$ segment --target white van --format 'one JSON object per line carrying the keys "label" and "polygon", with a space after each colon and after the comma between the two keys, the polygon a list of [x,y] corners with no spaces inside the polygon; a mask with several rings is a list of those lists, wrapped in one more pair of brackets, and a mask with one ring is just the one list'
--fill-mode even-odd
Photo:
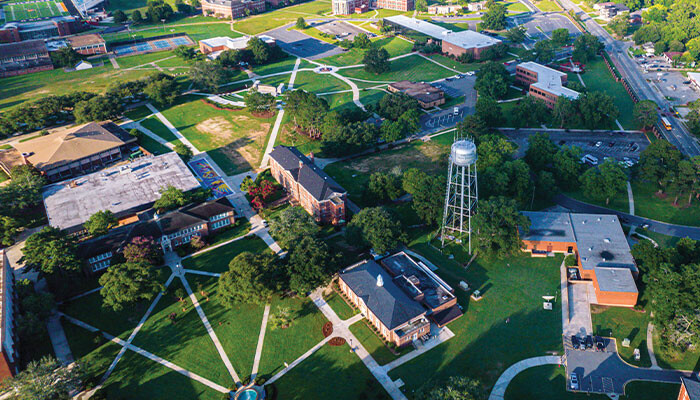
{"label": "white van", "polygon": [[598,163],[598,158],[589,154],[587,154],[581,159],[583,163],[588,163],[592,165],[597,165]]}

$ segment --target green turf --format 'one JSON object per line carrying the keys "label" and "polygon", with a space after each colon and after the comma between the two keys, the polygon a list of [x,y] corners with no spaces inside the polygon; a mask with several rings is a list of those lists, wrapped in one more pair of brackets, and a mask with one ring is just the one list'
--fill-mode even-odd
{"label": "green turf", "polygon": [[[617,342],[617,348],[620,355],[625,361],[633,365],[644,367],[650,367],[651,365],[647,349],[646,334],[647,326],[649,322],[649,312],[641,312],[633,309],[618,307],[610,307],[592,306],[591,312],[594,334],[607,337],[614,337]],[[641,355],[640,361],[635,361],[633,353],[635,348],[639,348]],[[630,347],[623,347],[622,344],[624,338],[630,339]]]}
{"label": "green turf", "polygon": [[391,71],[377,75],[366,72],[363,67],[340,70],[340,74],[349,77],[377,81],[395,81],[398,79],[403,79],[415,81],[431,81],[455,75],[453,71],[440,67],[433,63],[417,55],[412,55],[391,62]]}
{"label": "green turf", "polygon": [[366,320],[362,320],[350,326],[350,330],[362,344],[379,365],[384,365],[394,360],[399,357],[394,354],[388,349],[386,345],[374,331],[368,327]]}
{"label": "green turf", "polygon": [[196,42],[213,37],[225,36],[233,38],[240,37],[241,33],[231,31],[230,24],[220,21],[215,22],[203,23],[196,23],[181,25],[177,22],[165,26],[165,33],[160,23],[151,27],[133,30],[132,33],[122,32],[106,34],[103,36],[108,44],[120,41],[135,39],[144,39],[165,34],[185,33]]}
{"label": "green turf", "polygon": [[325,345],[315,353],[287,373],[280,379],[274,383],[277,389],[278,399],[293,400],[319,399],[352,400],[364,398],[378,400],[389,399],[388,395],[372,376],[368,370],[357,356],[345,345],[336,347]]}
{"label": "green turf", "polygon": [[671,236],[666,235],[655,232],[649,231],[642,228],[638,228],[634,231],[652,239],[660,246],[666,248],[674,247],[680,239],[679,237]]}
{"label": "green turf", "polygon": [[158,52],[136,55],[119,57],[117,61],[121,69],[122,68],[126,68],[141,67],[151,68],[155,69],[156,68],[148,64],[150,63],[170,58],[175,57],[172,51],[162,51]]}
{"label": "green turf", "polygon": [[[275,141],[275,145],[285,145],[294,146],[305,155],[311,152],[320,156],[322,155],[320,140],[312,140],[307,136],[296,132],[293,128],[290,118],[289,113],[286,113],[283,118],[281,126]],[[347,101],[347,97],[339,98],[345,94],[335,94],[337,95],[322,96],[325,100],[333,99],[337,99],[344,102]]]}
{"label": "green turf", "polygon": [[42,1],[40,2],[21,2],[21,3],[5,5],[3,8],[6,22],[11,22],[32,19],[44,19],[53,17],[70,15],[70,13],[64,10],[63,2],[57,1]]}
{"label": "green turf", "polygon": [[441,64],[450,68],[463,72],[473,71],[478,69],[481,63],[475,63],[463,64],[447,56],[440,54],[432,54],[428,56],[429,58],[436,61]]}
{"label": "green turf", "polygon": [[9,179],[9,177],[4,171],[0,171],[0,182],[3,182]]}
{"label": "green turf", "polygon": [[557,12],[562,10],[560,6],[554,1],[550,0],[542,0],[534,2],[535,6],[543,12]]}
{"label": "green turf", "polygon": [[255,236],[250,236],[192,257],[184,259],[182,263],[185,268],[218,273],[222,273],[228,271],[228,264],[235,256],[245,251],[256,253],[264,251],[267,247],[263,240]]}
{"label": "green turf", "polygon": [[155,115],[147,118],[141,122],[142,126],[154,133],[163,139],[169,142],[173,142],[177,140],[177,137],[172,133],[168,127],[166,127]]}
{"label": "green turf", "polygon": [[[629,212],[629,204],[627,192],[626,190],[618,192],[615,196],[611,198],[608,204],[606,204],[605,200],[598,200],[587,196],[582,187],[578,186],[575,190],[565,192],[566,195],[575,199],[588,203],[600,206],[627,213]],[[635,215],[642,215],[637,208],[637,202],[635,197]]]}
{"label": "green turf", "polygon": [[147,135],[143,134],[139,139],[139,145],[149,152],[156,155],[164,154],[172,151],[171,149],[163,145],[157,141],[153,139]]}
{"label": "green turf", "polygon": [[[62,321],[62,325],[73,357],[82,365],[88,377],[88,382],[95,383],[101,379],[110,365],[116,357],[121,347],[106,339],[102,335],[91,332],[66,321]],[[99,337],[99,341],[95,340]]]}
{"label": "green turf", "polygon": [[[240,379],[244,380],[250,376],[254,358],[264,310],[264,305],[248,304],[238,304],[230,308],[224,305],[219,301],[218,292],[217,278],[188,274],[187,278],[192,289],[196,294],[203,310],[221,343],[223,348]],[[203,288],[209,300],[202,296],[199,289],[199,284]]]}
{"label": "green turf", "polygon": [[331,11],[331,2],[328,0],[318,0],[300,4],[245,18],[234,23],[234,29],[244,33],[254,35],[288,24],[295,22],[300,17],[317,17]]}
{"label": "green turf", "polygon": [[325,94],[320,97],[326,100],[331,110],[338,110],[344,108],[351,108],[356,106],[353,102],[353,97],[352,92],[345,92],[341,93]]}
{"label": "green turf", "polygon": [[330,295],[324,295],[324,299],[338,316],[340,319],[345,320],[350,318],[356,314],[356,312],[337,292],[333,291]]}
{"label": "green turf", "polygon": [[133,400],[149,400],[165,398],[169,400],[219,400],[223,398],[223,394],[210,388],[175,371],[131,351],[127,351],[117,365],[115,369],[105,383],[103,391],[107,393],[107,399],[112,400],[128,399]]}
{"label": "green turf", "polygon": [[675,224],[695,226],[700,226],[700,202],[694,197],[688,206],[688,196],[686,195],[679,197],[677,206],[673,204],[674,196],[670,196],[663,198],[656,196],[656,185],[650,183],[633,180],[632,184],[635,206],[635,214],[656,220]]}
{"label": "green turf", "polygon": [[508,3],[507,5],[507,9],[509,14],[517,14],[525,12],[527,12],[530,10],[524,4],[517,1],[516,2]]}
{"label": "green turf", "polygon": [[389,372],[390,377],[394,380],[400,378],[406,383],[405,393],[411,393],[432,380],[439,381],[453,375],[458,370],[460,375],[477,379],[490,388],[503,371],[514,363],[523,359],[553,352],[562,353],[561,328],[561,313],[557,311],[560,304],[556,303],[554,311],[542,310],[542,295],[558,295],[560,277],[559,268],[563,256],[548,258],[534,258],[524,255],[501,260],[476,259],[466,271],[460,264],[467,261],[469,256],[463,247],[447,246],[445,254],[454,254],[455,259],[451,260],[434,247],[438,242],[428,244],[429,233],[412,242],[410,247],[441,267],[435,272],[453,287],[458,289],[460,281],[466,281],[472,288],[481,290],[483,299],[476,303],[468,298],[469,294],[459,289],[455,293],[459,303],[464,309],[465,315],[448,325],[456,336],[440,346]]}
{"label": "green turf", "polygon": [[284,298],[274,297],[271,303],[270,316],[278,312],[278,307],[289,309],[292,320],[291,325],[285,328],[280,327],[276,328],[269,323],[268,324],[261,356],[259,376],[267,379],[284,368],[284,362],[290,363],[310,349],[323,339],[322,327],[328,321],[309,298]]}
{"label": "green turf", "polygon": [[[388,37],[379,39],[372,42],[373,46],[385,48],[392,58],[393,57],[407,53],[411,51],[413,44],[399,37]],[[353,48],[343,53],[321,59],[320,61],[327,64],[337,66],[343,66],[360,64],[362,63],[362,59],[366,50]]]}
{"label": "green turf", "polygon": [[253,67],[253,72],[257,75],[262,76],[270,74],[283,72],[287,71],[291,72],[293,69],[296,62],[296,57],[287,57],[281,61],[274,63],[266,65],[258,66]]}
{"label": "green turf", "polygon": [[152,115],[152,112],[145,106],[140,106],[129,110],[124,113],[125,116],[133,121],[138,121]]}
{"label": "green turf", "polygon": [[[183,311],[183,304],[179,302],[175,295],[176,290],[183,287],[181,280],[176,278],[169,287],[167,292],[157,304],[152,314],[146,321],[134,339],[133,344],[143,348],[175,364],[225,387],[233,384],[233,379],[228,372],[190,299],[187,300],[186,311]],[[176,315],[175,323],[171,321],[169,317],[172,312]],[[200,299],[201,295],[196,296]]]}
{"label": "green turf", "polygon": [[298,72],[294,83],[294,88],[304,90],[318,94],[320,93],[344,90],[350,89],[349,85],[337,78],[327,75],[320,75],[310,71],[301,71],[303,72]]}
{"label": "green turf", "polygon": [[214,235],[207,238],[207,243],[211,246],[216,245],[241,236],[248,234],[250,230],[251,226],[250,222],[243,218],[238,218],[234,225],[223,231],[215,233]]}

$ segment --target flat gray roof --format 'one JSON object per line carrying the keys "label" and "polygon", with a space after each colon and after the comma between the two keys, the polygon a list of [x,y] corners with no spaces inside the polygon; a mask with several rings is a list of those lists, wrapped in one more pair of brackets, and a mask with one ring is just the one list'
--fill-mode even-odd
{"label": "flat gray roof", "polygon": [[168,153],[158,156],[142,157],[125,165],[117,166],[74,179],[46,186],[42,194],[45,207],[50,225],[62,229],[69,229],[79,227],[96,212],[109,209],[116,215],[134,210],[149,208],[160,196],[160,191],[170,185],[186,192],[200,187],[199,182],[176,153]]}
{"label": "flat gray roof", "polygon": [[570,217],[568,213],[540,212],[526,212],[521,213],[530,219],[531,223],[528,234],[521,237],[522,240],[559,242],[566,242],[573,243],[576,241],[571,222]]}
{"label": "flat gray roof", "polygon": [[637,293],[638,291],[630,269],[628,268],[606,267],[595,267],[595,273],[598,283],[600,291],[611,292],[618,292]]}
{"label": "flat gray roof", "polygon": [[411,29],[426,35],[442,40],[444,36],[451,31],[442,27],[426,21],[401,15],[384,18],[386,20],[409,29]]}
{"label": "flat gray roof", "polygon": [[443,40],[464,49],[479,48],[489,47],[501,42],[501,40],[488,36],[472,30],[463,30],[465,31],[453,32],[446,35]]}
{"label": "flat gray roof", "polygon": [[482,34],[472,30],[467,30],[455,32],[432,23],[422,20],[401,15],[384,18],[393,23],[418,32],[431,37],[448,42],[464,49],[479,48],[488,47],[501,42],[501,40]]}
{"label": "flat gray roof", "polygon": [[537,74],[538,81],[530,85],[558,96],[564,96],[570,99],[578,99],[579,93],[567,87],[562,84],[562,78],[568,75],[564,73],[534,62],[527,62],[517,65]]}
{"label": "flat gray roof", "polygon": [[636,271],[636,265],[630,250],[629,244],[616,215],[580,214],[570,214],[583,269],[593,269],[600,266],[613,267],[625,267]]}

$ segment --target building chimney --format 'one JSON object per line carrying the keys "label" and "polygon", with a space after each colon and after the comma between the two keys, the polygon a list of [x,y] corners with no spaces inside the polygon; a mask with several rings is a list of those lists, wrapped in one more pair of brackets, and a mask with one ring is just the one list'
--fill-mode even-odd
{"label": "building chimney", "polygon": [[300,169],[303,168],[304,163],[301,159],[299,162],[299,167]]}
{"label": "building chimney", "polygon": [[376,285],[379,287],[383,287],[384,282],[382,277],[380,273],[377,277],[377,280]]}
{"label": "building chimney", "polygon": [[315,165],[315,160],[313,152],[310,152],[308,157],[313,165],[314,163]]}

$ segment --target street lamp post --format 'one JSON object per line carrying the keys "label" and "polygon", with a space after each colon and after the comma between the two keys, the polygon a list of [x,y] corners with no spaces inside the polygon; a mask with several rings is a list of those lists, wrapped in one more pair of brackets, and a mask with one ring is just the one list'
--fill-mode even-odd
{"label": "street lamp post", "polygon": [[163,25],[163,31],[165,34],[165,27],[164,25],[165,19],[161,19],[161,21]]}

